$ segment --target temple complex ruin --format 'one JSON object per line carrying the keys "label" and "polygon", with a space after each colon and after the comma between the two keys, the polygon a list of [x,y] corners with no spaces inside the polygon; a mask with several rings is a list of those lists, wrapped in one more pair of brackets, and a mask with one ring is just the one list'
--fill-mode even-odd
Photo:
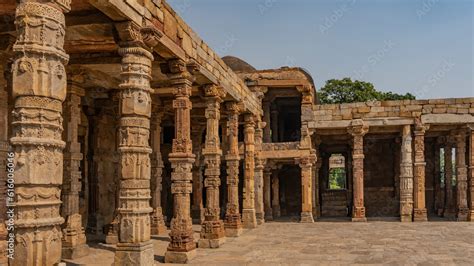
{"label": "temple complex ruin", "polygon": [[[0,141],[0,166],[4,169],[8,151],[13,151],[15,159],[15,258],[9,265],[52,265],[62,260],[88,256],[88,241],[97,241],[116,245],[114,265],[154,265],[154,254],[151,236],[169,233],[170,239],[164,261],[174,263],[186,263],[202,248],[219,248],[229,238],[238,237],[243,231],[283,217],[295,217],[302,223],[312,223],[327,217],[363,222],[370,218],[395,217],[402,222],[416,222],[442,218],[460,221],[474,221],[474,98],[391,101],[320,105],[318,100],[314,80],[305,70],[293,66],[259,71],[236,57],[220,58],[176,13],[164,0],[25,0],[21,1],[5,0],[0,5],[0,13],[4,19],[0,24]],[[3,203],[0,215],[0,265],[7,265],[7,211]],[[5,203],[7,172],[0,170],[0,195]],[[201,224],[200,239],[194,239],[192,224]]]}

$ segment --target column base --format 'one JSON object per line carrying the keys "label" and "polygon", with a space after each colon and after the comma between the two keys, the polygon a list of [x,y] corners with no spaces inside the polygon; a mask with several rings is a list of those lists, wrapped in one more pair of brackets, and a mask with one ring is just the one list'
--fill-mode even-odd
{"label": "column base", "polygon": [[201,231],[200,238],[198,242],[198,248],[217,248],[221,246],[225,241],[225,235],[224,224],[222,220],[215,221],[204,221],[201,227]]}
{"label": "column base", "polygon": [[257,227],[257,225],[255,209],[243,209],[242,212],[242,218],[243,228],[248,229],[252,229]]}
{"label": "column base", "polygon": [[89,246],[85,244],[81,244],[73,247],[65,247],[63,244],[62,251],[62,259],[75,259],[87,256],[89,253]]}
{"label": "column base", "polygon": [[401,215],[400,218],[400,222],[413,222],[413,218],[412,215]]}
{"label": "column base", "polygon": [[463,209],[459,209],[457,215],[457,221],[468,221],[469,217],[469,213],[470,213],[469,209],[465,208],[461,208]]}
{"label": "column base", "polygon": [[413,220],[415,222],[423,222],[428,221],[427,216],[427,210],[425,209],[414,209],[414,213]]}
{"label": "column base", "polygon": [[257,226],[258,225],[260,225],[264,223],[265,221],[264,217],[264,213],[256,213]]}
{"label": "column base", "polygon": [[164,218],[162,214],[162,210],[161,208],[157,208],[151,216],[150,234],[153,235],[159,235],[166,234],[167,232],[167,228],[165,224]]}
{"label": "column base", "polygon": [[236,227],[238,228],[232,227],[233,228],[227,227],[225,229],[225,236],[228,237],[236,237],[240,236],[243,232],[243,228],[241,227]]}
{"label": "column base", "polygon": [[194,248],[193,250],[185,252],[171,251],[167,251],[165,254],[165,263],[176,263],[183,264],[187,263],[191,260],[196,256],[196,251]]}
{"label": "column base", "polygon": [[118,243],[115,254],[114,263],[115,266],[128,265],[154,265],[154,250],[153,245],[150,241],[136,244],[128,243]]}
{"label": "column base", "polygon": [[225,219],[224,224],[225,236],[228,237],[237,237],[241,235],[243,230],[242,228],[242,224],[240,218],[240,214],[238,213],[227,213]]}
{"label": "column base", "polygon": [[224,244],[226,240],[225,236],[217,239],[199,239],[198,244],[198,248],[218,248]]}
{"label": "column base", "polygon": [[274,219],[280,217],[281,217],[281,212],[279,207],[273,207],[273,217]]}
{"label": "column base", "polygon": [[313,223],[314,221],[313,217],[312,212],[303,212],[301,213],[300,222],[303,223]]}
{"label": "column base", "polygon": [[474,222],[474,210],[472,210],[469,212],[468,221],[473,222]]}
{"label": "column base", "polygon": [[105,243],[108,244],[115,244],[119,243],[118,235],[114,234],[109,234],[107,235],[106,235],[105,239]]}
{"label": "column base", "polygon": [[267,212],[265,215],[265,221],[273,221],[273,214],[271,213],[268,214]]}
{"label": "column base", "polygon": [[365,217],[352,217],[351,221],[354,222],[367,222],[367,218]]}
{"label": "column base", "polygon": [[367,219],[365,215],[365,207],[359,207],[353,206],[352,217],[352,222],[367,222]]}

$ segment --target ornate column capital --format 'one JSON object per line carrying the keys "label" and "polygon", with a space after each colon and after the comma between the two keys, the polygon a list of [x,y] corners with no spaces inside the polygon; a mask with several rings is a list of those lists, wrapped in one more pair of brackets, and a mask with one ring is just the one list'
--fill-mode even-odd
{"label": "ornate column capital", "polygon": [[417,135],[424,135],[427,130],[428,130],[430,126],[428,124],[424,124],[421,120],[421,118],[417,117],[419,118],[415,118],[414,125],[414,134]]}
{"label": "ornate column capital", "polygon": [[122,47],[140,47],[152,51],[153,47],[157,45],[160,39],[164,34],[154,26],[141,26],[131,21],[127,21],[125,22],[119,22],[114,24],[121,40],[120,45]]}
{"label": "ornate column capital", "polygon": [[348,133],[353,136],[363,136],[368,133],[369,129],[369,126],[361,119],[355,119],[357,120],[353,120],[348,128]]}
{"label": "ornate column capital", "polygon": [[313,166],[317,161],[317,158],[315,154],[311,154],[306,156],[295,158],[295,163],[299,165],[302,168],[309,168]]}

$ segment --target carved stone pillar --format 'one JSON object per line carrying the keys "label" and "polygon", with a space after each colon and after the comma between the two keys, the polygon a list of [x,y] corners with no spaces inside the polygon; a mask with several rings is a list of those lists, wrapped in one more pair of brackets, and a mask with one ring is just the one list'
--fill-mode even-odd
{"label": "carved stone pillar", "polygon": [[411,127],[412,126],[408,125],[403,126],[401,145],[400,174],[400,218],[401,222],[413,222],[413,160],[412,144]]}
{"label": "carved stone pillar", "polygon": [[119,138],[119,157],[120,163],[119,167],[120,173],[118,212],[119,224],[119,241],[115,255],[115,265],[130,265],[134,264],[147,265],[152,264],[154,260],[153,245],[150,240],[150,214],[153,210],[150,206],[151,193],[150,188],[151,169],[150,156],[152,150],[149,145],[151,110],[152,106],[150,92],[151,66],[153,59],[152,54],[144,48],[136,46],[119,48],[119,53],[122,57],[122,68],[119,98],[119,112],[120,116],[118,132]]}
{"label": "carved stone pillar", "polygon": [[457,194],[456,192],[457,200],[457,221],[467,221],[469,213],[468,202],[468,189],[467,176],[466,153],[466,131],[462,129],[455,132],[456,148],[456,162]]}
{"label": "carved stone pillar", "polygon": [[425,169],[426,165],[424,151],[425,151],[424,138],[425,133],[429,126],[421,124],[420,120],[415,121],[414,140],[414,148],[415,150],[414,161],[414,210],[413,221],[427,221],[427,212],[425,204]]}
{"label": "carved stone pillar", "polygon": [[441,139],[438,137],[435,144],[434,145],[434,152],[435,156],[434,160],[435,190],[435,209],[438,216],[442,216],[442,211],[444,207],[444,195],[441,185],[441,180],[440,175],[441,177],[440,152],[440,147]]}
{"label": "carved stone pillar", "polygon": [[206,164],[204,185],[206,189],[206,198],[205,219],[202,225],[200,238],[198,244],[199,248],[217,248],[225,242],[225,237],[224,224],[220,217],[219,188],[221,183],[220,176],[220,168],[222,152],[220,145],[219,132],[220,110],[220,105],[225,94],[222,89],[214,85],[208,85],[204,87],[204,93],[207,105],[205,113],[207,121],[206,137],[205,146],[202,152]]}
{"label": "carved stone pillar", "polygon": [[192,191],[192,167],[195,160],[195,156],[192,152],[192,145],[190,137],[190,113],[192,106],[190,99],[193,80],[193,76],[187,71],[185,63],[180,60],[174,60],[169,63],[171,71],[173,74],[171,79],[174,89],[175,99],[172,106],[175,110],[175,139],[173,140],[172,151],[169,155],[169,159],[171,163],[173,170],[171,178],[172,181],[171,190],[174,200],[173,217],[171,221],[170,243],[165,256],[165,263],[185,263],[195,256],[195,245],[193,237],[192,220],[190,214],[190,195]]}
{"label": "carved stone pillar", "polygon": [[301,209],[302,209],[300,222],[305,223],[313,223],[314,221],[312,211],[312,170],[312,166],[317,159],[315,155],[311,155],[313,156],[308,156],[296,159],[296,163],[298,163],[301,169],[301,182],[302,188],[301,186],[302,196],[302,205]]}
{"label": "carved stone pillar", "polygon": [[242,220],[244,228],[251,229],[256,227],[257,225],[255,207],[255,196],[254,192],[255,186],[254,187],[255,181],[254,179],[255,175],[255,128],[256,122],[254,116],[250,114],[246,114],[245,117],[244,141],[245,147],[245,156],[244,179],[243,204],[242,216]]}
{"label": "carved stone pillar", "polygon": [[264,216],[266,221],[269,221],[273,220],[272,204],[271,199],[272,184],[271,186],[272,169],[268,167],[264,170],[263,174],[264,184],[264,212],[265,216]]}
{"label": "carved stone pillar", "polygon": [[474,125],[469,125],[470,130],[469,135],[469,159],[468,157],[469,163],[469,170],[470,168],[469,175],[470,195],[470,203],[469,221],[474,222]]}
{"label": "carved stone pillar", "polygon": [[83,89],[78,86],[75,82],[70,82],[68,86],[67,98],[64,107],[64,133],[66,144],[64,155],[64,172],[62,191],[62,215],[66,220],[66,225],[63,229],[62,248],[62,258],[73,259],[88,255],[88,247],[86,244],[86,238],[84,229],[82,225],[82,217],[79,211],[79,193],[81,190],[81,177],[80,164],[83,159],[83,155],[81,152],[81,146],[78,140],[78,128],[81,121],[81,98],[85,93]]}
{"label": "carved stone pillar", "polygon": [[263,101],[263,113],[264,111],[263,117],[263,121],[266,125],[263,130],[263,142],[266,143],[271,143],[271,130],[270,126],[271,122],[271,103],[268,101]]}
{"label": "carved stone pillar", "polygon": [[161,153],[161,131],[162,129],[161,124],[163,113],[160,107],[155,107],[152,113],[151,122],[151,138],[152,147],[151,180],[151,188],[152,195],[151,206],[153,210],[151,214],[151,228],[150,230],[152,235],[160,235],[166,233],[167,228],[166,227],[162,209],[161,201],[162,185],[162,175],[164,166]]}
{"label": "carved stone pillar", "polygon": [[276,110],[276,104],[271,111],[271,134],[272,142],[278,142],[279,136],[279,130],[278,119],[279,115],[278,114],[278,110]]}
{"label": "carved stone pillar", "polygon": [[444,154],[445,166],[445,202],[443,216],[447,218],[454,218],[456,214],[455,209],[454,195],[452,179],[453,179],[453,156],[452,152],[453,148],[453,140],[452,136],[448,136],[446,140],[445,150]]}
{"label": "carved stone pillar", "polygon": [[15,103],[11,121],[12,133],[10,141],[15,155],[15,198],[16,202],[15,217],[15,259],[10,261],[11,265],[31,266],[52,265],[60,262],[62,246],[60,225],[65,221],[60,215],[60,199],[63,176],[63,151],[65,144],[61,137],[63,129],[62,104],[66,97],[66,89],[67,79],[64,65],[68,63],[68,57],[63,48],[65,32],[65,18],[63,13],[70,10],[70,1],[44,1],[40,2],[20,1],[16,9],[17,40],[13,48],[15,55],[12,67],[12,98]]}
{"label": "carved stone pillar", "polygon": [[272,207],[273,217],[274,219],[281,216],[280,203],[279,185],[279,181],[278,170],[274,170],[276,171],[273,171],[272,180]]}
{"label": "carved stone pillar", "polygon": [[263,171],[265,167],[266,160],[261,158],[262,143],[263,133],[263,128],[265,128],[266,123],[258,121],[257,123],[257,127],[255,131],[255,151],[256,149],[255,156],[255,207],[257,223],[259,225],[264,223],[264,204],[263,200],[264,196],[263,189],[264,182],[263,177]]}
{"label": "carved stone pillar", "polygon": [[239,177],[239,161],[240,159],[238,145],[238,134],[239,114],[241,109],[238,103],[234,102],[229,102],[226,106],[228,113],[228,122],[227,127],[228,151],[226,156],[227,174],[228,203],[226,207],[225,222],[225,232],[227,237],[238,237],[242,232],[242,225],[239,210],[239,193],[238,189]]}
{"label": "carved stone pillar", "polygon": [[8,102],[9,98],[6,90],[6,80],[3,79],[5,73],[5,78],[9,78],[10,74],[10,71],[3,71],[3,67],[4,66],[0,65],[0,133],[0,203],[0,265],[8,265],[7,250],[7,236],[8,232],[5,224],[7,207],[5,203],[6,202],[7,186],[7,171],[5,171],[7,168],[7,154],[9,150],[8,139],[8,133],[9,129],[8,120]]}
{"label": "carved stone pillar", "polygon": [[[317,158],[313,168],[313,184],[312,188],[313,208],[313,218],[314,220],[320,217],[320,211],[319,190],[319,172],[322,165],[322,162],[320,154],[319,147],[321,140],[319,137],[316,137],[315,145],[316,149],[316,158]],[[346,170],[347,168],[347,156],[345,159],[346,165]]]}
{"label": "carved stone pillar", "polygon": [[193,153],[197,156],[193,165],[192,172],[193,179],[192,184],[193,188],[192,192],[193,202],[191,209],[191,215],[194,223],[202,224],[204,221],[204,215],[203,192],[203,186],[204,182],[203,175],[202,149],[202,137],[205,127],[199,124],[195,123],[191,129],[191,137],[192,141]]}
{"label": "carved stone pillar", "polygon": [[353,199],[352,222],[363,222],[367,221],[365,214],[364,197],[364,136],[368,131],[368,126],[361,120],[353,120],[350,127],[349,126],[348,131],[353,137],[353,149],[352,153],[353,163]]}

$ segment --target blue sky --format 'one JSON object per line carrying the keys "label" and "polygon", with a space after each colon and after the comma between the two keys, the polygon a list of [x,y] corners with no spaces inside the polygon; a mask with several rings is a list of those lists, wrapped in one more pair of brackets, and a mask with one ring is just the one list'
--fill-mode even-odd
{"label": "blue sky", "polygon": [[221,56],[232,55],[241,58],[258,69],[277,68],[281,66],[299,66],[308,70],[314,78],[317,90],[329,79],[347,77],[372,82],[378,90],[402,93],[410,92],[419,98],[474,97],[474,47],[473,29],[474,25],[474,0],[258,0],[167,0],[171,5],[198,34]]}

